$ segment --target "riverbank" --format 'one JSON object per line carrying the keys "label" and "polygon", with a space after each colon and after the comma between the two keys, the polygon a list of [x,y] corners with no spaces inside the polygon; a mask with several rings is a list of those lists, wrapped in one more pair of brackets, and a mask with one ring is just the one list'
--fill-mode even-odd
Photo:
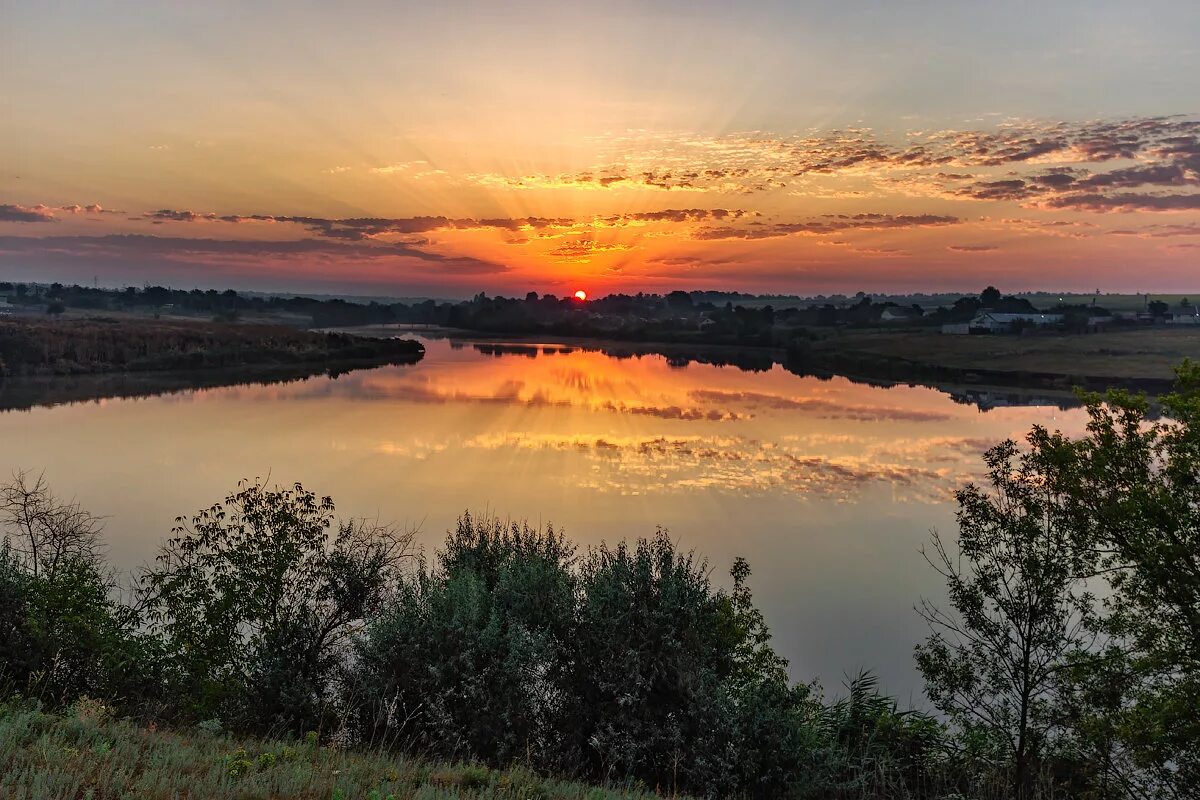
{"label": "riverbank", "polygon": [[1066,390],[1076,387],[1100,391],[1114,386],[1155,395],[1170,391],[1174,381],[1174,369],[1186,358],[1200,357],[1200,330],[1157,327],[1093,334],[997,335],[953,336],[925,330],[852,330],[809,341],[799,341],[788,349],[788,369],[805,374],[833,374],[875,379]]}
{"label": "riverbank", "polygon": [[1116,386],[1157,396],[1171,390],[1175,377],[1173,369],[1186,358],[1200,358],[1200,329],[1157,327],[1088,334],[1000,335],[953,336],[926,329],[866,328],[808,329],[785,344],[777,339],[774,345],[708,343],[701,341],[634,341],[619,339],[489,333],[461,329],[386,325],[330,329],[362,336],[393,336],[402,331],[472,343],[481,349],[503,352],[508,348],[550,345],[598,350],[617,357],[654,353],[681,364],[692,362],[734,366],[753,371],[768,369],[776,363],[799,375],[839,376],[870,383],[914,383],[953,392],[959,388],[981,387],[1022,389],[1057,393],[1064,403],[1073,405],[1073,387],[1099,391]]}
{"label": "riverbank", "polygon": [[343,333],[306,331],[280,325],[246,324],[122,318],[98,316],[84,319],[19,319],[0,322],[0,378],[61,376],[112,373],[169,372],[308,366],[328,369],[346,365],[363,366],[417,362],[425,351],[418,341],[395,338],[369,338]]}

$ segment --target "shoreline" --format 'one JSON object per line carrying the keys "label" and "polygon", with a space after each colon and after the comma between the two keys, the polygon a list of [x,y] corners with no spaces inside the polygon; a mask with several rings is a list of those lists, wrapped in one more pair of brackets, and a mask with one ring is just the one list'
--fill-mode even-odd
{"label": "shoreline", "polygon": [[[918,385],[950,392],[954,389],[1017,389],[1060,394],[1069,405],[1079,404],[1073,390],[1100,391],[1116,387],[1157,397],[1172,390],[1175,380],[1173,369],[1188,356],[1200,358],[1200,331],[1147,329],[1105,333],[1032,336],[953,336],[917,330],[846,330],[812,341],[801,340],[789,346],[773,345],[637,340],[521,333],[510,334],[443,327],[417,328],[403,324],[332,328],[326,330],[362,336],[380,337],[400,331],[422,336],[499,347],[507,344],[570,347],[596,350],[615,356],[651,354],[753,370],[769,368],[776,364],[797,375],[822,378],[843,377],[856,382]],[[1124,374],[1114,366],[1132,368]]]}

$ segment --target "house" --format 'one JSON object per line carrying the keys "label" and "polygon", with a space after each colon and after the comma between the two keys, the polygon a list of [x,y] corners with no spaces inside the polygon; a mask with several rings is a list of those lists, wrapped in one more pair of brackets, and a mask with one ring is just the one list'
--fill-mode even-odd
{"label": "house", "polygon": [[920,308],[913,306],[888,306],[883,311],[880,317],[881,322],[889,323],[896,322],[907,322],[919,319],[923,317],[924,313]]}
{"label": "house", "polygon": [[969,323],[942,326],[942,333],[955,334],[993,333],[998,334],[1008,333],[1024,328],[1041,328],[1062,324],[1064,315],[1058,314],[1028,313],[1005,313],[985,311],[976,316]]}
{"label": "house", "polygon": [[1200,325],[1200,316],[1195,313],[1177,313],[1172,315],[1166,320],[1167,324],[1174,325]]}
{"label": "house", "polygon": [[1007,333],[1023,327],[1043,327],[1060,324],[1063,320],[1063,315],[1059,314],[1027,313],[1010,313],[984,312],[972,319],[970,325],[972,332],[976,331],[994,333]]}

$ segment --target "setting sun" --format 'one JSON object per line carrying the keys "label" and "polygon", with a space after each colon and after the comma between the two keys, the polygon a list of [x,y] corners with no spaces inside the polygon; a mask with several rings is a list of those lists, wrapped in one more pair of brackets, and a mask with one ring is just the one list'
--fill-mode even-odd
{"label": "setting sun", "polygon": [[582,301],[586,301],[587,297],[586,291],[582,290],[578,290],[574,293],[574,297],[578,300]]}

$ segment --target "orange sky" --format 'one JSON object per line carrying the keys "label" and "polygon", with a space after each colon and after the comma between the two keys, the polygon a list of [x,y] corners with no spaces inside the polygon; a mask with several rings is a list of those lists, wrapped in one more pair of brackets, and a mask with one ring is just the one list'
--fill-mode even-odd
{"label": "orange sky", "polygon": [[1008,290],[1190,291],[1200,253],[1200,131],[1194,83],[1200,52],[1184,33],[1200,24],[1194,5],[1162,1],[1136,21],[1110,3],[1070,3],[1021,15],[936,3],[920,15],[870,6],[756,3],[736,10],[718,4],[618,3],[605,13],[578,4],[517,3],[502,14],[487,5],[459,1],[430,9],[355,2],[338,12],[320,6],[224,3],[146,10],[119,4],[6,8],[0,43],[7,83],[0,121],[0,278],[443,296],[488,293],[654,291],[701,288],[800,293],[977,289],[990,282]]}

